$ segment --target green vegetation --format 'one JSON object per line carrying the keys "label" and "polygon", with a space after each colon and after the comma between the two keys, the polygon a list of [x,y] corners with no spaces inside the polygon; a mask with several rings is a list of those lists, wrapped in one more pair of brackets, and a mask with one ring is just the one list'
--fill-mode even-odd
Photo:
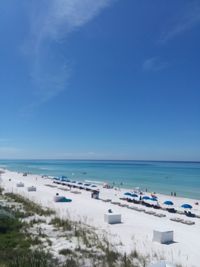
{"label": "green vegetation", "polygon": [[56,217],[52,219],[50,223],[51,224],[55,225],[57,227],[61,228],[65,231],[71,231],[72,229],[72,222],[68,220],[64,220],[57,217]]}
{"label": "green vegetation", "polygon": [[[21,222],[18,218],[13,217],[13,218],[6,217],[0,219],[0,266],[10,267],[21,266],[19,267],[32,266],[37,266],[35,265],[28,265],[28,262],[34,262],[35,255],[39,256],[42,252],[32,252],[30,248],[31,246],[38,245],[39,242],[37,238],[32,238],[31,236],[24,233],[25,228],[25,224]],[[39,266],[49,266],[47,265],[36,265]],[[41,256],[42,260],[45,257]]]}
{"label": "green vegetation", "polygon": [[[106,237],[98,234],[95,229],[80,222],[75,222],[68,219],[61,219],[55,216],[55,212],[49,209],[45,209],[31,201],[19,195],[8,193],[1,197],[7,200],[8,206],[0,210],[4,211],[0,217],[0,267],[82,267],[86,266],[97,267],[143,267],[147,266],[148,258],[141,255],[135,250],[129,255],[118,252],[114,246],[110,243]],[[54,242],[59,242],[59,238],[66,240],[67,248],[63,246],[57,253],[56,256],[52,254],[54,250]],[[53,238],[44,231],[47,226],[56,234]],[[45,224],[46,220],[50,221],[49,225]],[[12,206],[9,205],[9,201],[12,201]],[[62,262],[58,261],[62,258]],[[1,195],[2,190],[0,190]]]}
{"label": "green vegetation", "polygon": [[24,209],[29,216],[36,214],[40,216],[49,216],[55,214],[55,211],[54,211],[50,209],[45,209],[43,208],[39,205],[17,194],[11,193],[6,193],[5,195],[7,198],[12,200],[18,203],[20,203],[22,204]]}
{"label": "green vegetation", "polygon": [[35,251],[28,251],[19,253],[15,253],[15,256],[11,258],[13,259],[8,259],[7,262],[1,265],[0,266],[5,267],[53,267],[57,266],[58,262],[54,259],[53,259],[51,255],[42,251],[38,250]]}

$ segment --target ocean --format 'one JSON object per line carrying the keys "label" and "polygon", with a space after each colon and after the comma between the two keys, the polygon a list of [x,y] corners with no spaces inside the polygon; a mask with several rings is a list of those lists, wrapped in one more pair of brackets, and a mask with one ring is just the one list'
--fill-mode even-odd
{"label": "ocean", "polygon": [[140,187],[144,190],[161,193],[168,194],[172,192],[176,192],[177,196],[187,197],[195,199],[200,199],[200,162],[172,162],[150,161],[119,161],[89,160],[0,160],[0,168],[2,167],[13,171],[28,172],[36,174],[55,176],[65,175],[70,179],[83,181],[83,180],[99,182],[105,182],[126,188]]}

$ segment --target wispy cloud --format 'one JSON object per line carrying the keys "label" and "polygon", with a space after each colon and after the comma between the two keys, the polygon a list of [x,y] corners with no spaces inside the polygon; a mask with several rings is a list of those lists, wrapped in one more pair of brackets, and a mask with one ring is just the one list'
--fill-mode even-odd
{"label": "wispy cloud", "polygon": [[[36,98],[36,103],[32,103],[32,107],[36,105],[40,102],[42,103],[52,98],[67,88],[67,82],[71,72],[71,67],[67,59],[59,51],[55,45],[59,46],[59,43],[65,41],[70,33],[82,27],[100,13],[102,9],[103,9],[110,5],[114,0],[42,0],[40,1],[32,1],[30,8],[30,22],[31,26],[30,35],[23,49],[28,54],[31,61],[31,76],[35,89],[33,93]],[[53,52],[56,50],[56,54]]]}
{"label": "wispy cloud", "polygon": [[142,67],[144,71],[159,71],[165,69],[167,66],[168,68],[168,63],[160,60],[158,57],[153,57],[146,59],[143,63]]}
{"label": "wispy cloud", "polygon": [[170,25],[168,25],[168,29],[164,30],[161,35],[159,41],[161,43],[166,43],[167,41],[172,39],[179,35],[180,35],[196,26],[200,23],[200,2],[198,1],[189,1],[188,0],[187,5],[182,5],[182,8],[177,12],[176,13],[174,18],[170,21]]}

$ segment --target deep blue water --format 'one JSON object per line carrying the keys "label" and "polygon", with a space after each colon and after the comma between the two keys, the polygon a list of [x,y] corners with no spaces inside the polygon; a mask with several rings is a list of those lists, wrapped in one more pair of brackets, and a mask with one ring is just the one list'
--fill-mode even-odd
{"label": "deep blue water", "polygon": [[178,196],[181,196],[200,199],[200,163],[190,162],[167,162],[145,161],[108,161],[64,160],[0,160],[0,167],[2,167],[15,171],[29,172],[37,174],[42,174],[55,176],[62,175],[68,176],[69,178],[83,180],[90,180],[114,183],[118,185],[123,181],[123,187],[130,188],[137,186],[139,186],[150,191],[154,191],[162,193],[170,194],[170,192],[176,192]]}

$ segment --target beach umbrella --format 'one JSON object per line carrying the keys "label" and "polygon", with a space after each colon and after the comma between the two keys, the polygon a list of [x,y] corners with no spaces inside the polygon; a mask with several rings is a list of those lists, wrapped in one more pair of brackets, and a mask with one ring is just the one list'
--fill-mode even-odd
{"label": "beach umbrella", "polygon": [[157,201],[158,200],[154,198],[150,198],[144,201],[150,204],[150,205],[157,206],[158,205]]}
{"label": "beach umbrella", "polygon": [[134,197],[133,197],[129,195],[128,196],[127,194],[126,199],[130,200],[134,200]]}
{"label": "beach umbrella", "polygon": [[176,267],[176,266],[163,260],[161,261],[160,261],[156,263],[148,265],[148,267]]}
{"label": "beach umbrella", "polygon": [[185,209],[192,209],[192,206],[189,204],[183,204],[181,207]]}
{"label": "beach umbrella", "polygon": [[139,196],[138,195],[134,193],[130,195],[134,198]]}
{"label": "beach umbrella", "polygon": [[143,200],[147,200],[152,199],[148,196],[143,196],[142,198]]}
{"label": "beach umbrella", "polygon": [[158,202],[157,198],[150,198],[149,200],[152,204],[152,205],[156,206],[158,203]]}
{"label": "beach umbrella", "polygon": [[157,201],[159,200],[155,197],[151,197],[150,200],[153,201]]}
{"label": "beach umbrella", "polygon": [[172,201],[168,200],[166,200],[163,204],[170,206],[174,205],[174,203]]}
{"label": "beach umbrella", "polygon": [[62,175],[61,178],[63,179],[67,178],[67,176]]}
{"label": "beach umbrella", "polygon": [[124,193],[125,196],[131,196],[133,195],[129,192]]}

